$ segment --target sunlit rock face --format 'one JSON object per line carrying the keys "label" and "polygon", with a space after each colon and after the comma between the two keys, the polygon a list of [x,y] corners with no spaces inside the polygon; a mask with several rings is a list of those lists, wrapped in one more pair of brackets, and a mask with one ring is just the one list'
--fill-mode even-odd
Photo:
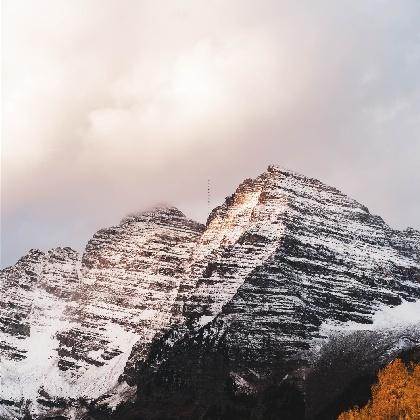
{"label": "sunlit rock face", "polygon": [[[200,325],[209,321],[221,311],[223,306],[234,296],[245,277],[249,274],[273,253],[278,242],[284,233],[284,226],[281,220],[281,214],[287,209],[287,197],[280,196],[272,198],[269,207],[263,203],[267,180],[264,176],[254,180],[245,180],[231,197],[227,198],[225,203],[212,211],[208,219],[206,228],[200,238],[191,257],[188,281],[180,291],[174,313],[180,312],[183,319],[193,320]],[[275,229],[270,228],[271,222],[275,225]]]}
{"label": "sunlit rock face", "polygon": [[296,173],[272,166],[257,178],[245,180],[223,204],[212,211],[205,227],[190,220],[173,207],[159,208],[127,217],[117,226],[98,231],[88,243],[81,257],[67,247],[46,252],[32,251],[15,265],[1,272],[0,297],[0,418],[23,418],[26,412],[37,418],[58,415],[73,419],[86,415],[96,418],[161,418],[170,415],[180,418],[310,418],[318,410],[327,410],[331,402],[318,393],[316,384],[326,380],[322,366],[341,366],[337,357],[356,341],[370,365],[375,367],[420,341],[419,322],[411,325],[403,315],[398,323],[377,323],[378,315],[388,308],[403,308],[420,298],[420,233],[412,229],[401,232],[392,229],[379,217],[370,214],[367,208],[334,188]]}
{"label": "sunlit rock face", "polygon": [[[73,328],[60,335],[63,369],[82,371],[92,365],[103,365],[114,357],[124,353],[135,344],[136,350],[133,361],[144,358],[153,337],[168,325],[172,307],[181,283],[185,278],[185,270],[188,264],[192,250],[203,228],[200,224],[186,219],[182,212],[174,208],[157,208],[150,211],[127,217],[116,227],[100,230],[88,243],[82,258],[81,276],[84,283],[77,307],[69,313],[76,322]],[[123,336],[110,339],[121,328]]]}

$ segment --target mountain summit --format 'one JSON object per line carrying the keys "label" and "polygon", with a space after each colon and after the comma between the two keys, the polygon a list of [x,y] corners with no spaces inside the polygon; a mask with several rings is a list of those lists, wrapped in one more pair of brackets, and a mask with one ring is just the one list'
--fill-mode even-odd
{"label": "mountain summit", "polygon": [[[397,355],[420,344],[420,320],[401,316],[401,308],[412,311],[420,298],[420,232],[414,230],[396,231],[356,201],[317,180],[273,166],[256,178],[245,180],[225,202],[211,212],[205,226],[188,219],[175,207],[163,207],[125,217],[118,226],[98,231],[88,243],[82,256],[67,247],[46,252],[32,251],[13,266],[2,270],[0,280],[0,418],[62,416],[66,418],[155,418],[212,419],[325,418],[335,401],[343,396],[353,380],[369,373]],[[359,359],[360,363],[343,365],[343,357]],[[380,323],[385,316],[389,323]]]}

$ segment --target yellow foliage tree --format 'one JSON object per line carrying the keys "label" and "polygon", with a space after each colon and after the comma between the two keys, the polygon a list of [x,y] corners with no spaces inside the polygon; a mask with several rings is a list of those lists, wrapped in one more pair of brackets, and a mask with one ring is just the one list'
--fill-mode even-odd
{"label": "yellow foliage tree", "polygon": [[361,408],[357,407],[341,414],[337,420],[420,420],[420,364],[413,364],[408,367],[399,359],[396,359],[378,373],[378,382],[372,388],[372,398],[367,405]]}

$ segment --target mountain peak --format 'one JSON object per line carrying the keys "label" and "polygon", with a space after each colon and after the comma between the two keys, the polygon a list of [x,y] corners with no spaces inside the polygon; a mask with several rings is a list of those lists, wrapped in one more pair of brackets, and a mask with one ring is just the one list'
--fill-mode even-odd
{"label": "mountain peak", "polygon": [[123,225],[128,223],[149,221],[165,219],[187,219],[184,213],[174,206],[170,205],[158,205],[142,211],[133,213],[128,215],[121,220],[120,225]]}
{"label": "mountain peak", "polygon": [[284,167],[280,165],[272,164],[270,165],[268,165],[266,172],[274,174],[278,174],[279,173],[293,175],[304,176],[294,171]]}
{"label": "mountain peak", "polygon": [[49,249],[44,255],[48,256],[50,258],[56,258],[60,259],[64,258],[77,259],[78,255],[78,252],[70,247],[66,246],[67,247],[57,247]]}

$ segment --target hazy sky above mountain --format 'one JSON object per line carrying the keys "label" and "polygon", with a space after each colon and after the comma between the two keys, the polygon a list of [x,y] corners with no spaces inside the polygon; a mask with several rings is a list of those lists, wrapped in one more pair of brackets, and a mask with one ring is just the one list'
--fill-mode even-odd
{"label": "hazy sky above mountain", "polygon": [[194,219],[205,220],[207,213],[207,178],[212,180],[212,208],[233,192],[240,180],[258,175],[272,162],[330,183],[366,205],[394,227],[420,226],[420,3],[416,0],[269,1],[223,0],[158,1],[124,0],[2,0],[3,73],[3,112],[1,168],[2,266],[12,264],[29,249],[69,245],[80,250],[96,229],[117,223],[126,214],[162,202],[173,203]]}

